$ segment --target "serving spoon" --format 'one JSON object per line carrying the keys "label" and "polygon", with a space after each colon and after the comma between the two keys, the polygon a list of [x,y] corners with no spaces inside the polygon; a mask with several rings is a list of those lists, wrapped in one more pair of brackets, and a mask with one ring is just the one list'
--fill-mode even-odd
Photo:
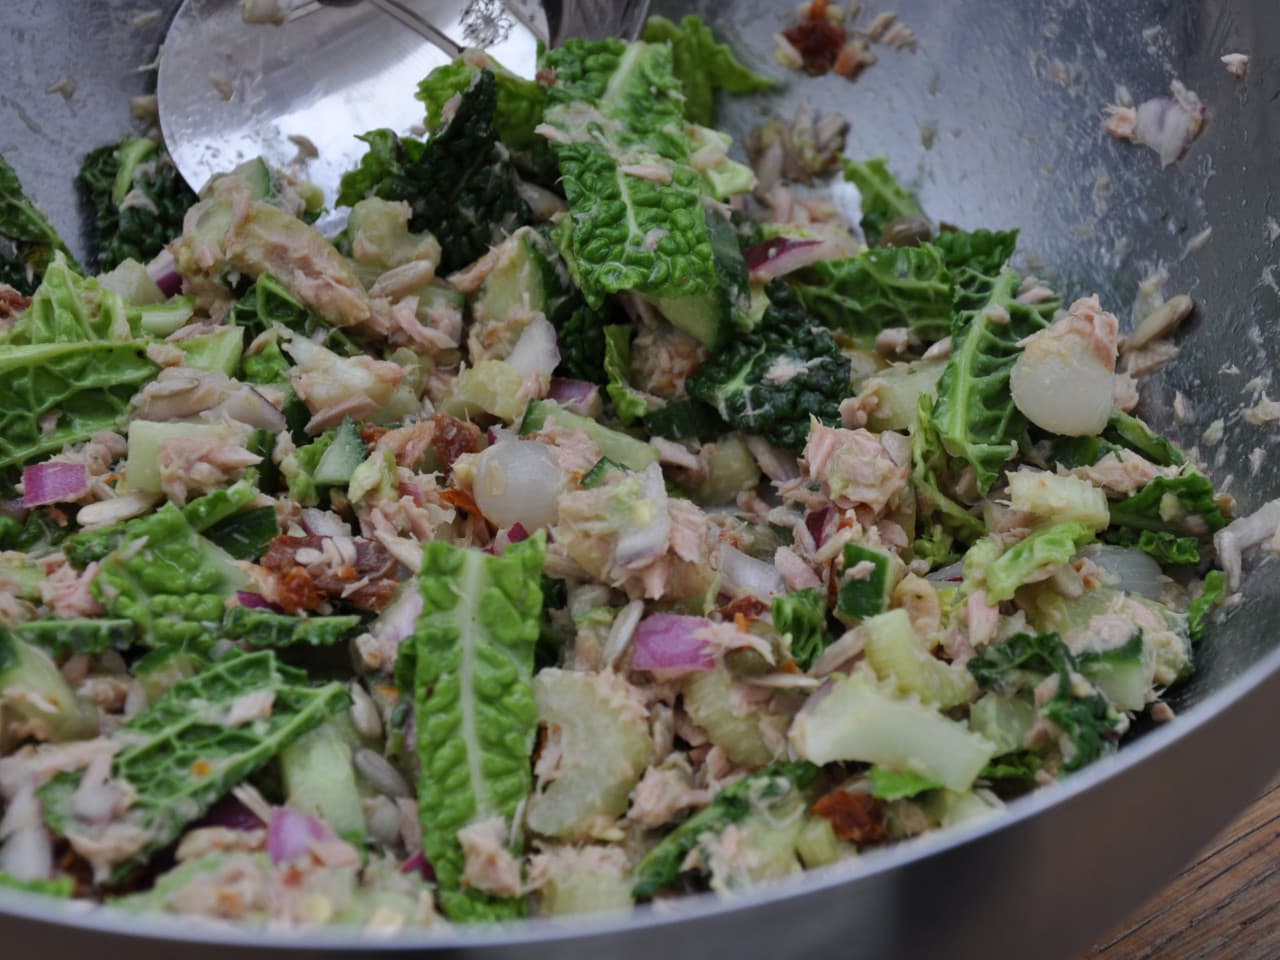
{"label": "serving spoon", "polygon": [[466,47],[482,48],[506,68],[529,78],[535,74],[538,43],[555,45],[567,37],[637,36],[644,21],[648,0],[292,0],[269,4],[270,22],[247,22],[242,0],[183,0],[169,28],[158,67],[157,96],[160,124],[170,153],[182,177],[197,191],[214,175],[259,155],[274,167],[290,169],[323,189],[327,205],[334,205],[341,176],[358,164],[366,149],[356,135],[385,126],[402,135],[421,132],[425,108],[414,96],[419,81],[435,68],[451,61]]}

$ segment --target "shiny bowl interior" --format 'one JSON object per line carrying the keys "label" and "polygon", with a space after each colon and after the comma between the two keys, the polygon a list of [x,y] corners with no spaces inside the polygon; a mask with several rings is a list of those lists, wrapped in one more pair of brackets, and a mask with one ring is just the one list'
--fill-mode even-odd
{"label": "shiny bowl interior", "polygon": [[[856,156],[887,155],[935,218],[968,227],[1019,227],[1022,263],[1071,297],[1095,293],[1126,322],[1138,283],[1160,265],[1169,271],[1168,292],[1190,292],[1198,309],[1182,332],[1183,356],[1144,384],[1141,414],[1201,458],[1246,513],[1278,494],[1274,425],[1255,426],[1240,416],[1280,362],[1280,62],[1280,7],[1271,0],[1130,0],[1048,0],[1033,5],[1012,0],[902,0],[895,9],[921,38],[917,54],[887,52],[853,84],[833,76],[811,81],[773,66],[773,36],[793,15],[793,3],[758,0],[692,3],[743,56],[788,81],[780,93],[725,104],[721,123],[740,137],[767,112],[840,110],[853,123],[847,151]],[[1071,956],[1151,893],[1280,766],[1268,702],[1280,692],[1280,596],[1270,561],[1246,577],[1243,600],[1198,648],[1198,674],[1170,697],[1179,718],[1066,782],[1015,803],[997,820],[899,846],[732,901],[696,897],[669,908],[571,926],[542,921],[507,930],[452,932],[381,941],[320,934],[299,938],[132,918],[0,892],[0,933],[29,951],[85,949],[131,956],[226,956],[329,949],[350,957],[403,948],[496,957],[702,956],[712,942],[745,957],[815,956],[828,949],[865,957]],[[136,14],[176,7],[172,0],[8,0],[0,9],[9,62],[0,96],[0,148],[65,237],[85,236],[71,185],[82,154],[130,128],[128,97],[149,91],[155,74],[135,69],[151,60],[167,21],[135,27]],[[1110,140],[1101,130],[1102,111],[1122,83],[1140,100],[1165,92],[1175,77],[1197,92],[1211,110],[1211,124],[1182,161],[1163,170],[1154,152]],[[1218,57],[1237,49],[1253,57],[1246,80],[1230,77]],[[69,100],[46,90],[65,74],[77,84]],[[1171,410],[1178,391],[1190,402],[1190,414],[1179,422]],[[1203,431],[1221,418],[1222,441],[1206,443]],[[677,15],[692,5],[663,2],[656,8]],[[1260,470],[1248,464],[1254,448],[1263,450]],[[1189,241],[1212,230],[1200,248]]]}

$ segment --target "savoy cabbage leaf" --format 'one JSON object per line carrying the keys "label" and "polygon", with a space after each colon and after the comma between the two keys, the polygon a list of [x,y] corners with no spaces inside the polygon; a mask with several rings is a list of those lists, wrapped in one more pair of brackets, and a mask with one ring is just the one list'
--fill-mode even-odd
{"label": "savoy cabbage leaf", "polygon": [[851,258],[820,262],[805,270],[793,286],[806,308],[830,328],[847,334],[860,346],[870,346],[882,329],[905,326],[924,344],[940,340],[951,332],[953,287],[951,277],[940,250],[929,243],[916,247],[870,248]]}
{"label": "savoy cabbage leaf", "polygon": [[680,82],[684,96],[683,113],[691,123],[709,126],[715,121],[715,91],[720,90],[735,94],[747,94],[773,89],[778,84],[773,79],[757,74],[742,64],[727,45],[716,41],[711,29],[697,15],[687,14],[678,24],[660,15],[649,16],[642,33],[644,42],[669,44],[672,50],[673,70]]}
{"label": "savoy cabbage leaf", "polygon": [[[149,647],[173,645],[199,650],[213,645],[213,628],[222,620],[226,600],[244,581],[244,576],[231,558],[195,531],[181,509],[169,503],[155,512],[112,529],[115,544],[102,559],[99,573],[89,587],[109,616],[131,620],[138,626],[140,643]],[[102,537],[103,547],[112,542]]]}
{"label": "savoy cabbage leaf", "polygon": [[860,225],[869,243],[875,243],[884,227],[892,220],[905,216],[923,216],[923,211],[917,199],[897,182],[888,169],[887,158],[881,157],[861,162],[841,157],[845,178],[856,186],[861,196],[862,217]]}
{"label": "savoy cabbage leaf", "polygon": [[500,815],[509,824],[532,787],[530,756],[538,722],[531,676],[542,610],[540,580],[546,541],[540,534],[508,548],[500,557],[438,541],[425,545],[418,583],[424,606],[397,665],[397,681],[414,701],[420,769],[418,797],[424,850],[438,877],[440,903],[447,914],[457,920],[496,919],[523,914],[523,900],[491,898],[462,886],[463,854],[456,833],[473,822]]}
{"label": "savoy cabbage leaf", "polygon": [[588,303],[599,308],[606,295],[631,290],[651,297],[680,298],[708,292],[717,283],[713,254],[702,205],[703,180],[690,163],[689,141],[684,129],[680,84],[673,72],[672,48],[663,44],[571,40],[543,55],[540,66],[555,73],[555,83],[549,90],[545,123],[559,132],[553,141],[570,210],[568,221],[569,261]]}
{"label": "savoy cabbage leaf", "polygon": [[946,452],[973,467],[979,492],[985,494],[997,479],[1004,463],[1013,456],[1026,421],[1014,405],[1010,385],[1010,373],[1021,350],[1020,341],[1048,325],[1060,301],[1054,299],[1033,305],[1017,302],[1020,275],[1006,268],[987,282],[958,292],[952,331],[953,349],[938,384],[937,395],[929,420]]}
{"label": "savoy cabbage leaf", "polygon": [[[340,681],[312,687],[303,672],[280,664],[271,651],[227,655],[196,676],[178,682],[164,696],[110,735],[120,745],[112,764],[112,777],[131,784],[138,797],[112,826],[135,828],[124,835],[137,835],[136,845],[115,851],[106,880],[114,885],[176,839],[189,823],[199,819],[213,803],[295,740],[350,704],[350,698]],[[103,825],[83,823],[77,819],[74,800],[82,772],[60,773],[40,791],[48,824],[60,835],[94,833]],[[271,694],[269,714],[233,727],[229,721],[233,703],[252,693]]]}

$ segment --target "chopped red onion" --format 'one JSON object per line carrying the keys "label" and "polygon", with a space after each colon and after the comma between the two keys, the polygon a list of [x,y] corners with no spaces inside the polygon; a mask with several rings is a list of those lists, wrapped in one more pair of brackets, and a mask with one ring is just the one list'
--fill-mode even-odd
{"label": "chopped red onion", "polygon": [[753,282],[764,282],[789,274],[822,261],[837,258],[848,253],[847,244],[831,240],[799,239],[784,237],[776,237],[748,249],[744,254]]}
{"label": "chopped red onion", "polygon": [[182,289],[182,278],[177,268],[175,257],[166,247],[147,265],[147,273],[156,284],[166,298],[174,296]]}
{"label": "chopped red onion", "polygon": [[52,461],[24,468],[23,473],[23,483],[24,491],[23,506],[27,508],[57,503],[73,501],[87,492],[90,483],[86,465]]}
{"label": "chopped red onion", "polygon": [[813,539],[815,546],[820,548],[826,540],[826,528],[833,511],[831,507],[824,507],[819,510],[811,512],[805,518],[806,527]]}
{"label": "chopped red onion", "polygon": [[252,609],[263,609],[278,613],[284,613],[283,608],[257,593],[248,591],[236,591],[236,597],[241,606]]}
{"label": "chopped red onion", "polygon": [[335,839],[337,835],[325,822],[287,806],[273,809],[267,832],[266,844],[268,854],[275,865],[287,863],[308,855],[313,842]]}
{"label": "chopped red onion", "polygon": [[350,536],[352,531],[349,525],[332,512],[312,507],[302,509],[300,517],[302,526],[307,533],[314,536]]}
{"label": "chopped red onion", "polygon": [[929,582],[951,584],[963,582],[963,561],[956,562],[929,573],[926,577]]}
{"label": "chopped red onion", "polygon": [[632,668],[657,672],[670,675],[709,670],[715,666],[715,658],[706,641],[696,638],[695,634],[713,624],[705,618],[671,614],[654,614],[641,621],[634,634]]}
{"label": "chopped red onion", "polygon": [[383,609],[377,620],[372,624],[371,633],[380,640],[397,645],[413,633],[417,619],[422,609],[422,597],[416,586],[416,582],[410,579],[391,603]]}
{"label": "chopped red onion", "polygon": [[584,416],[594,416],[599,413],[602,403],[599,388],[596,384],[580,380],[553,378],[551,382],[548,397],[557,402],[567,411]]}
{"label": "chopped red onion", "polygon": [[437,879],[433,866],[421,850],[406,859],[399,869],[401,873],[406,874],[418,872],[426,882],[435,883]]}
{"label": "chopped red onion", "polygon": [[202,826],[216,826],[239,831],[251,831],[264,827],[262,820],[247,806],[236,797],[227,795],[213,805],[204,817],[199,821]]}
{"label": "chopped red onion", "polygon": [[24,505],[23,498],[15,498],[13,499],[0,500],[0,515],[14,519],[21,522],[25,520],[29,512]]}

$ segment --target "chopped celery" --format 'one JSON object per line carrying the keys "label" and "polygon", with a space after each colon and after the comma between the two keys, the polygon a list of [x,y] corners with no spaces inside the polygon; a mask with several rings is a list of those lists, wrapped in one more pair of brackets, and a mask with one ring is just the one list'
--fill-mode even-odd
{"label": "chopped celery", "polygon": [[596,444],[604,456],[633,471],[643,471],[649,464],[658,462],[658,452],[652,445],[622,432],[605,427],[593,419],[566,411],[553,401],[537,400],[529,404],[520,426],[520,434],[526,435],[543,429],[548,419],[569,430],[580,431]]}
{"label": "chopped celery", "polygon": [[856,847],[839,839],[829,818],[818,816],[806,816],[795,840],[796,853],[807,870],[830,864],[849,856],[856,855]]}
{"label": "chopped celery", "polygon": [[717,665],[714,669],[694,675],[686,684],[684,690],[684,706],[691,719],[705,730],[712,743],[720,747],[734,763],[753,768],[763,766],[774,759],[775,753],[766,740],[761,724],[768,721],[768,717],[755,710],[736,706],[732,690],[733,678],[724,665]]}
{"label": "chopped celery", "polygon": [[685,486],[695,501],[706,506],[717,506],[735,503],[739,492],[757,487],[761,476],[759,468],[746,444],[739,434],[732,432],[710,446],[706,464],[706,471]]}
{"label": "chopped celery", "polygon": [[280,759],[288,805],[324,821],[342,836],[359,840],[365,836],[365,820],[353,762],[351,741],[355,731],[349,731],[350,737],[344,735],[341,721],[346,720],[346,714],[340,714],[301,736],[281,752]]}
{"label": "chopped celery", "polygon": [[554,779],[542,792],[536,792],[529,798],[525,820],[531,830],[545,836],[572,838],[584,835],[593,820],[599,817],[617,817],[626,810],[629,794],[651,760],[653,746],[642,706],[626,682],[612,673],[592,674],[548,668],[539,672],[533,683],[539,722],[558,736],[562,759]]}
{"label": "chopped celery", "polygon": [[1021,749],[1037,718],[1037,711],[1029,697],[1022,695],[1005,695],[993,692],[986,694],[971,705],[969,716],[970,727],[994,745],[998,756],[1015,752]]}
{"label": "chopped celery", "polygon": [[917,694],[923,702],[947,709],[968,702],[977,692],[976,684],[967,670],[943,662],[932,655],[924,646],[916,634],[905,610],[896,609],[869,619],[863,625],[867,631],[865,657],[880,679],[890,681],[898,692],[905,694]]}
{"label": "chopped celery", "polygon": [[41,740],[60,741],[83,739],[97,734],[95,710],[80,702],[58,668],[45,652],[14,637],[10,631],[0,627],[0,706],[4,724],[11,732]]}
{"label": "chopped celery", "polygon": [[1081,672],[1099,688],[1118,709],[1131,712],[1141,710],[1146,704],[1154,668],[1154,650],[1147,651],[1142,631],[1136,631],[1126,644],[1109,650],[1080,652],[1077,657]]}
{"label": "chopped celery", "polygon": [[874,374],[863,382],[859,396],[874,395],[877,403],[868,411],[867,422],[868,428],[877,431],[905,431],[914,427],[921,395],[932,397],[936,395],[937,384],[946,366],[946,361],[922,360],[917,362],[895,364]]}
{"label": "chopped celery", "polygon": [[1110,524],[1110,514],[1105,493],[1088,482],[1076,477],[1026,469],[1008,473],[1009,495],[1013,510],[1033,516],[1041,524],[1080,522],[1097,532],[1104,529]]}
{"label": "chopped celery", "polygon": [[440,411],[455,417],[468,419],[486,413],[507,422],[514,422],[524,413],[528,399],[523,391],[525,376],[515,367],[503,360],[484,360],[464,370],[456,377],[440,405]]}
{"label": "chopped celery", "polygon": [[993,755],[996,748],[984,738],[917,701],[901,698],[864,673],[855,673],[836,681],[830,689],[810,699],[793,723],[789,736],[792,753],[819,765],[835,761],[856,761],[877,764],[899,770],[911,770],[957,791],[967,790]]}

